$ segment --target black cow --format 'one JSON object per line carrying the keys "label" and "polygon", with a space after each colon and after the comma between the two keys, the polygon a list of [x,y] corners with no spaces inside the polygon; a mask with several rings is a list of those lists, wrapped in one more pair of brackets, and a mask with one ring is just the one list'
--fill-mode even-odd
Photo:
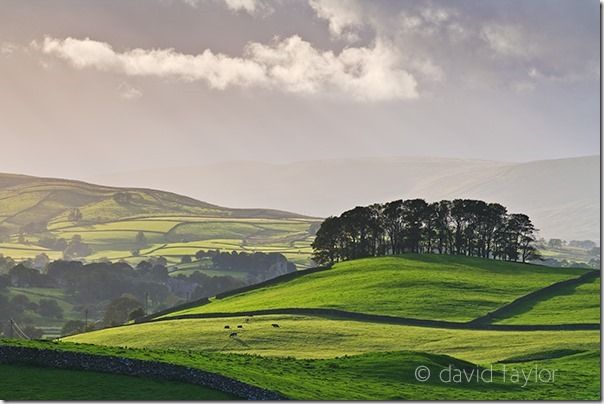
{"label": "black cow", "polygon": [[242,329],[243,327],[243,325],[237,325],[238,330],[239,329]]}
{"label": "black cow", "polygon": [[237,335],[237,332],[233,332],[231,333],[230,333],[229,337],[237,337],[238,333]]}
{"label": "black cow", "polygon": [[274,328],[279,328],[280,327],[279,324],[275,323],[273,323],[272,326]]}
{"label": "black cow", "polygon": [[225,325],[224,328],[225,329],[230,329],[230,326],[229,325]]}

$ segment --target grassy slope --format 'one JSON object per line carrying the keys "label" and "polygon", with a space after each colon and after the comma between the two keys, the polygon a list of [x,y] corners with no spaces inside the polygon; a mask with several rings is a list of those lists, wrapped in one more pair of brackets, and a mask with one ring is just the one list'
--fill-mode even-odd
{"label": "grassy slope", "polygon": [[7,400],[147,400],[213,400],[237,399],[227,394],[201,386],[162,380],[84,371],[57,369],[19,365],[6,365],[0,364],[0,399]]}
{"label": "grassy slope", "polygon": [[520,308],[517,312],[507,317],[496,322],[502,324],[525,324],[598,323],[600,322],[600,285],[601,279],[597,278],[587,283],[576,286],[567,287],[558,294],[536,303],[536,304]]}
{"label": "grassy slope", "polygon": [[[450,365],[471,368],[471,364],[451,357],[411,352],[372,353],[351,357],[298,360],[291,358],[263,357],[246,355],[202,353],[173,350],[158,351],[100,347],[92,345],[78,345],[66,343],[46,344],[41,345],[51,349],[63,349],[175,363],[216,372],[282,393],[293,399],[366,399],[378,400],[393,399],[517,399],[599,399],[599,354],[594,351],[538,362],[529,362],[513,365],[517,369],[528,369],[536,364],[562,370],[555,384],[532,383],[524,388],[511,382],[503,383],[501,373],[496,373],[491,384],[462,383],[455,385],[441,383],[434,377],[424,384],[415,380],[414,372],[418,365],[428,366],[434,376]],[[36,342],[9,342],[29,346],[41,346]],[[497,370],[504,365],[496,365]]]}
{"label": "grassy slope", "polygon": [[[53,236],[68,239],[77,233],[93,248],[94,253],[86,259],[92,260],[101,258],[139,260],[131,255],[131,251],[139,247],[135,243],[136,234],[141,230],[155,251],[151,255],[165,255],[175,264],[182,255],[192,255],[200,249],[214,249],[243,251],[267,250],[283,252],[295,262],[304,266],[309,265],[311,234],[310,229],[317,220],[290,213],[266,209],[228,209],[171,193],[147,189],[106,187],[75,181],[0,174],[0,233],[10,234],[10,240],[0,244],[0,253],[18,259],[32,258],[44,251],[52,259],[60,258],[63,252],[43,249],[36,245],[43,232],[25,234],[25,243],[18,243],[21,227],[34,223],[46,227]],[[68,212],[77,207],[84,217],[77,223],[68,221]],[[129,201],[125,202],[115,196],[120,193],[129,195]],[[183,242],[197,242],[187,246],[176,246]]]}
{"label": "grassy slope", "polygon": [[314,307],[333,308],[357,312],[395,315],[416,318],[455,321],[468,321],[485,314],[525,294],[555,282],[581,275],[585,270],[552,268],[475,258],[409,254],[398,257],[383,257],[344,262],[336,265],[329,271],[311,274],[288,282],[274,285],[215,301],[206,305],[172,314],[244,311],[262,309],[292,307]]}
{"label": "grassy slope", "polygon": [[[545,350],[561,349],[594,350],[599,348],[599,331],[547,331],[525,332],[457,330],[380,324],[299,316],[276,316],[254,316],[247,324],[244,318],[172,320],[106,329],[65,338],[64,341],[113,346],[124,346],[138,348],[193,350],[211,352],[230,352],[277,356],[290,356],[298,358],[333,358],[338,356],[377,352],[405,350],[451,355],[458,358],[478,363],[493,363],[515,355],[526,355]],[[233,329],[238,332],[238,338],[228,338]],[[280,328],[272,328],[271,323],[278,323]],[[243,329],[235,329],[237,324],[243,325]],[[228,324],[232,329],[223,329]]]}

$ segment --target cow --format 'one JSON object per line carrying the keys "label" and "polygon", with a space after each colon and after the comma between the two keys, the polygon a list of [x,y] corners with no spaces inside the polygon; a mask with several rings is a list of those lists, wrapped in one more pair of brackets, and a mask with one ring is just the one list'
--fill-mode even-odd
{"label": "cow", "polygon": [[273,323],[272,326],[274,328],[279,328],[280,327],[279,324],[275,323]]}
{"label": "cow", "polygon": [[243,327],[243,325],[237,325],[238,330],[239,329],[242,329]]}
{"label": "cow", "polygon": [[224,328],[225,329],[230,329],[230,326],[229,325],[225,325]]}
{"label": "cow", "polygon": [[237,332],[233,332],[231,333],[230,333],[229,337],[237,337],[238,333],[237,335]]}

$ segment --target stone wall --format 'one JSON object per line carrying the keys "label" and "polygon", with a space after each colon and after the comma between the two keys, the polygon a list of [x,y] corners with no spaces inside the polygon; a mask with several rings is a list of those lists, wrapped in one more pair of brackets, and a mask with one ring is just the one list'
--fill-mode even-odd
{"label": "stone wall", "polygon": [[254,400],[281,400],[286,398],[277,393],[254,386],[217,374],[183,366],[166,363],[76,352],[46,349],[0,345],[0,363],[11,364],[11,363],[28,364],[39,366],[66,369],[84,370],[126,375],[146,377],[190,383],[204,386],[231,394],[243,399]]}

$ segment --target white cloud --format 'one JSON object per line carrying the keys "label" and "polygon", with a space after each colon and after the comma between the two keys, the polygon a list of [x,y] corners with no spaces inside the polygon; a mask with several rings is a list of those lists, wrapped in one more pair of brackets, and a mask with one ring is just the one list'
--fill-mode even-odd
{"label": "white cloud", "polygon": [[117,53],[108,43],[86,39],[82,40],[71,38],[63,39],[45,38],[40,48],[44,53],[64,59],[78,69],[91,68],[134,76],[171,77],[187,81],[203,81],[212,88],[223,89],[230,87],[258,87],[298,94],[326,96],[342,96],[359,101],[374,101],[412,99],[418,96],[417,83],[412,74],[401,66],[401,56],[395,46],[384,41],[378,41],[371,47],[356,47],[346,48],[339,53],[318,50],[298,36],[294,36],[270,44],[252,43],[248,44],[242,57],[232,57],[206,50],[202,54],[192,55],[183,54],[170,49],[157,49],[153,50],[135,49]]}
{"label": "white cloud", "polygon": [[54,55],[69,61],[75,68],[95,68],[102,71],[110,71],[117,72],[132,76],[152,76],[175,77],[189,81],[201,80],[207,82],[210,87],[220,89],[235,85],[246,86],[259,83],[265,80],[264,68],[253,61],[239,58],[233,58],[207,50],[198,55],[189,55],[176,52],[172,49],[143,50],[139,48],[121,53],[115,52],[109,44],[88,39],[81,40],[72,38],[61,40],[46,37],[41,48],[44,53]]}
{"label": "white cloud", "polygon": [[417,82],[411,74],[399,67],[400,56],[394,46],[379,41],[371,48],[362,47],[346,48],[339,54],[329,51],[320,52],[297,36],[293,36],[271,46],[256,43],[248,45],[247,52],[249,57],[266,67],[268,77],[275,83],[291,92],[314,94],[336,91],[346,94],[357,100],[375,101],[395,99],[417,98]]}
{"label": "white cloud", "polygon": [[435,36],[439,34],[454,40],[459,39],[466,33],[463,27],[457,20],[460,14],[457,11],[440,7],[428,7],[427,6],[414,10],[403,9],[398,16],[398,28],[402,33],[411,34],[418,34],[424,36]]}
{"label": "white cloud", "polygon": [[234,11],[243,11],[247,12],[251,14],[255,13],[259,8],[259,2],[256,0],[224,0],[228,8]]}
{"label": "white cloud", "polygon": [[221,3],[225,5],[229,10],[236,12],[244,12],[253,15],[258,13],[261,11],[266,12],[270,12],[273,10],[266,1],[262,0],[182,0],[187,4],[193,7],[197,8],[201,4],[208,3],[211,1]]}
{"label": "white cloud", "polygon": [[489,25],[485,25],[482,29],[482,38],[490,47],[494,51],[502,56],[507,56],[522,57],[527,56],[532,52],[533,48],[530,42],[523,33],[520,27],[514,25],[502,24],[491,24]]}
{"label": "white cloud", "polygon": [[142,97],[143,93],[138,89],[125,82],[122,82],[118,87],[119,94],[121,98],[128,100],[134,100],[139,98]]}
{"label": "white cloud", "polygon": [[359,4],[356,0],[309,0],[309,4],[319,18],[323,19],[328,21],[330,33],[336,38],[342,38],[351,42],[359,39],[358,36],[354,31],[363,25],[363,16],[361,8]]}
{"label": "white cloud", "polygon": [[8,42],[3,42],[1,43],[0,44],[0,55],[5,55],[7,56],[12,54],[19,48],[16,44]]}

